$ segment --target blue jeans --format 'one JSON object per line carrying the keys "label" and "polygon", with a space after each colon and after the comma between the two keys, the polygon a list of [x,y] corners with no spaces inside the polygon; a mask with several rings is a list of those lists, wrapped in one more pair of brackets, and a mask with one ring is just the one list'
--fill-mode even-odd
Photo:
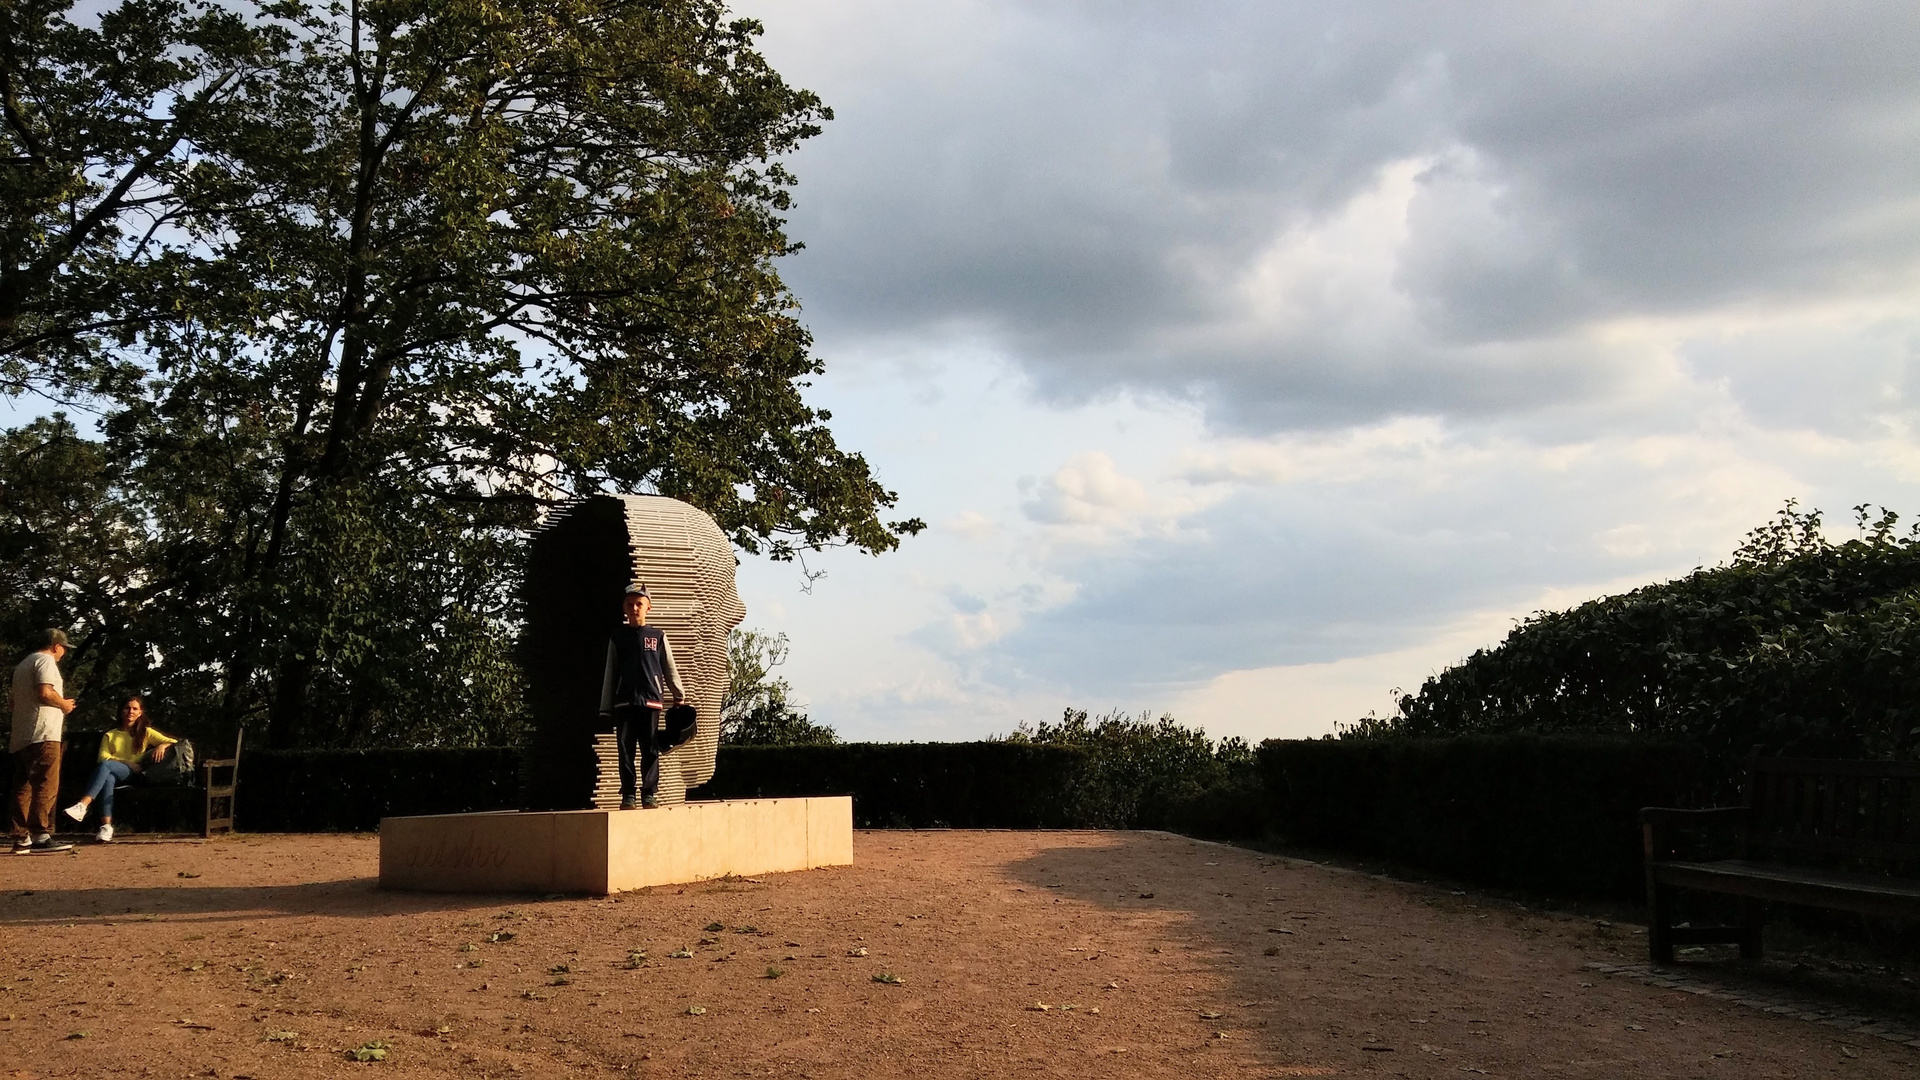
{"label": "blue jeans", "polygon": [[113,812],[114,789],[116,784],[127,781],[132,774],[132,768],[125,763],[111,759],[99,762],[85,794],[99,803],[103,819],[111,819]]}

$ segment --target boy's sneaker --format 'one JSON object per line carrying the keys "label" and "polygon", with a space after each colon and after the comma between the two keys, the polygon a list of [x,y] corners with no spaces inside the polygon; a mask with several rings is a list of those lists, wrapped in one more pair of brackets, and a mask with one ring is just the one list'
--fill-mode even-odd
{"label": "boy's sneaker", "polygon": [[109,823],[103,823],[96,833],[96,840],[99,842],[111,842],[114,837],[114,831],[113,826]]}
{"label": "boy's sneaker", "polygon": [[642,799],[641,804],[642,808],[649,809],[657,808],[660,804],[656,796],[647,796]]}
{"label": "boy's sneaker", "polygon": [[630,798],[626,798],[621,800],[619,807],[622,810],[632,810],[636,808],[634,800]]}
{"label": "boy's sneaker", "polygon": [[74,821],[79,822],[83,821],[86,815],[88,804],[81,802],[78,802],[65,808],[63,812]]}
{"label": "boy's sneaker", "polygon": [[16,854],[27,854],[32,852],[32,839],[28,836],[22,835],[14,838],[13,851]]}
{"label": "boy's sneaker", "polygon": [[45,835],[34,841],[30,849],[31,853],[37,854],[63,852],[72,850],[74,845],[68,842],[60,841],[50,835]]}

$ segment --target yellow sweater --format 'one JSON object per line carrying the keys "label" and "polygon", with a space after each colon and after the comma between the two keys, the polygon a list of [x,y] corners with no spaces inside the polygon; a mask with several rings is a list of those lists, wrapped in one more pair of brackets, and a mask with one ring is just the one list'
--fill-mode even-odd
{"label": "yellow sweater", "polygon": [[149,726],[144,744],[136,748],[133,744],[132,731],[118,728],[108,730],[102,736],[97,761],[116,760],[129,765],[138,765],[146,752],[156,746],[175,744],[177,740]]}

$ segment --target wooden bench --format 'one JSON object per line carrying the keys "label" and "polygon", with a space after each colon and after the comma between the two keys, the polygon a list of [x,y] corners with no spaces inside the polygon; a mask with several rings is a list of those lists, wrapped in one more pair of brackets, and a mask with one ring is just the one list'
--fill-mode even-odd
{"label": "wooden bench", "polygon": [[233,829],[234,803],[237,784],[237,768],[244,731],[236,731],[232,757],[219,759],[203,759],[198,762],[200,785],[205,800],[202,821],[202,837],[210,837],[217,833],[231,833]]}
{"label": "wooden bench", "polygon": [[[116,819],[122,832],[183,832],[197,829],[204,838],[232,831],[238,760],[241,748],[241,735],[236,733],[231,757],[196,760],[192,780],[181,784],[153,784],[138,783],[115,785]],[[101,732],[68,732],[62,766],[62,806],[78,797],[79,789],[93,776]]]}
{"label": "wooden bench", "polygon": [[[1648,944],[1654,963],[1671,963],[1675,945],[1737,942],[1744,958],[1760,957],[1764,902],[1776,902],[1897,917],[1920,918],[1920,762],[1768,758],[1755,755],[1750,761],[1743,806],[1692,810],[1649,807],[1641,810],[1649,913]],[[1672,926],[1675,894],[1679,888],[1741,897],[1740,922],[1733,926]],[[1681,851],[1677,841],[1705,829],[1731,831],[1735,857],[1704,859]]]}

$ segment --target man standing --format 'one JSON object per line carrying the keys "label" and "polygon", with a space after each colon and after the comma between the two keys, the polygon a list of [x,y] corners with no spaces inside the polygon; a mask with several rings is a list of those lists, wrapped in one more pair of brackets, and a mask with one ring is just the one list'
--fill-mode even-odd
{"label": "man standing", "polygon": [[658,806],[659,752],[657,732],[667,696],[678,706],[686,696],[679,679],[670,646],[662,630],[646,624],[652,600],[646,585],[637,583],[629,586],[623,599],[623,621],[609,640],[600,706],[601,716],[612,718],[615,726],[622,810],[634,809],[636,780],[633,758],[637,742],[642,757],[640,805],[649,809]]}
{"label": "man standing", "polygon": [[76,707],[73,700],[62,696],[65,684],[57,663],[67,653],[68,639],[61,629],[48,629],[44,634],[42,647],[22,660],[13,671],[11,690],[12,720],[11,749],[15,784],[11,815],[15,854],[69,851],[73,845],[55,841],[52,835],[53,813],[58,793],[64,717]]}

